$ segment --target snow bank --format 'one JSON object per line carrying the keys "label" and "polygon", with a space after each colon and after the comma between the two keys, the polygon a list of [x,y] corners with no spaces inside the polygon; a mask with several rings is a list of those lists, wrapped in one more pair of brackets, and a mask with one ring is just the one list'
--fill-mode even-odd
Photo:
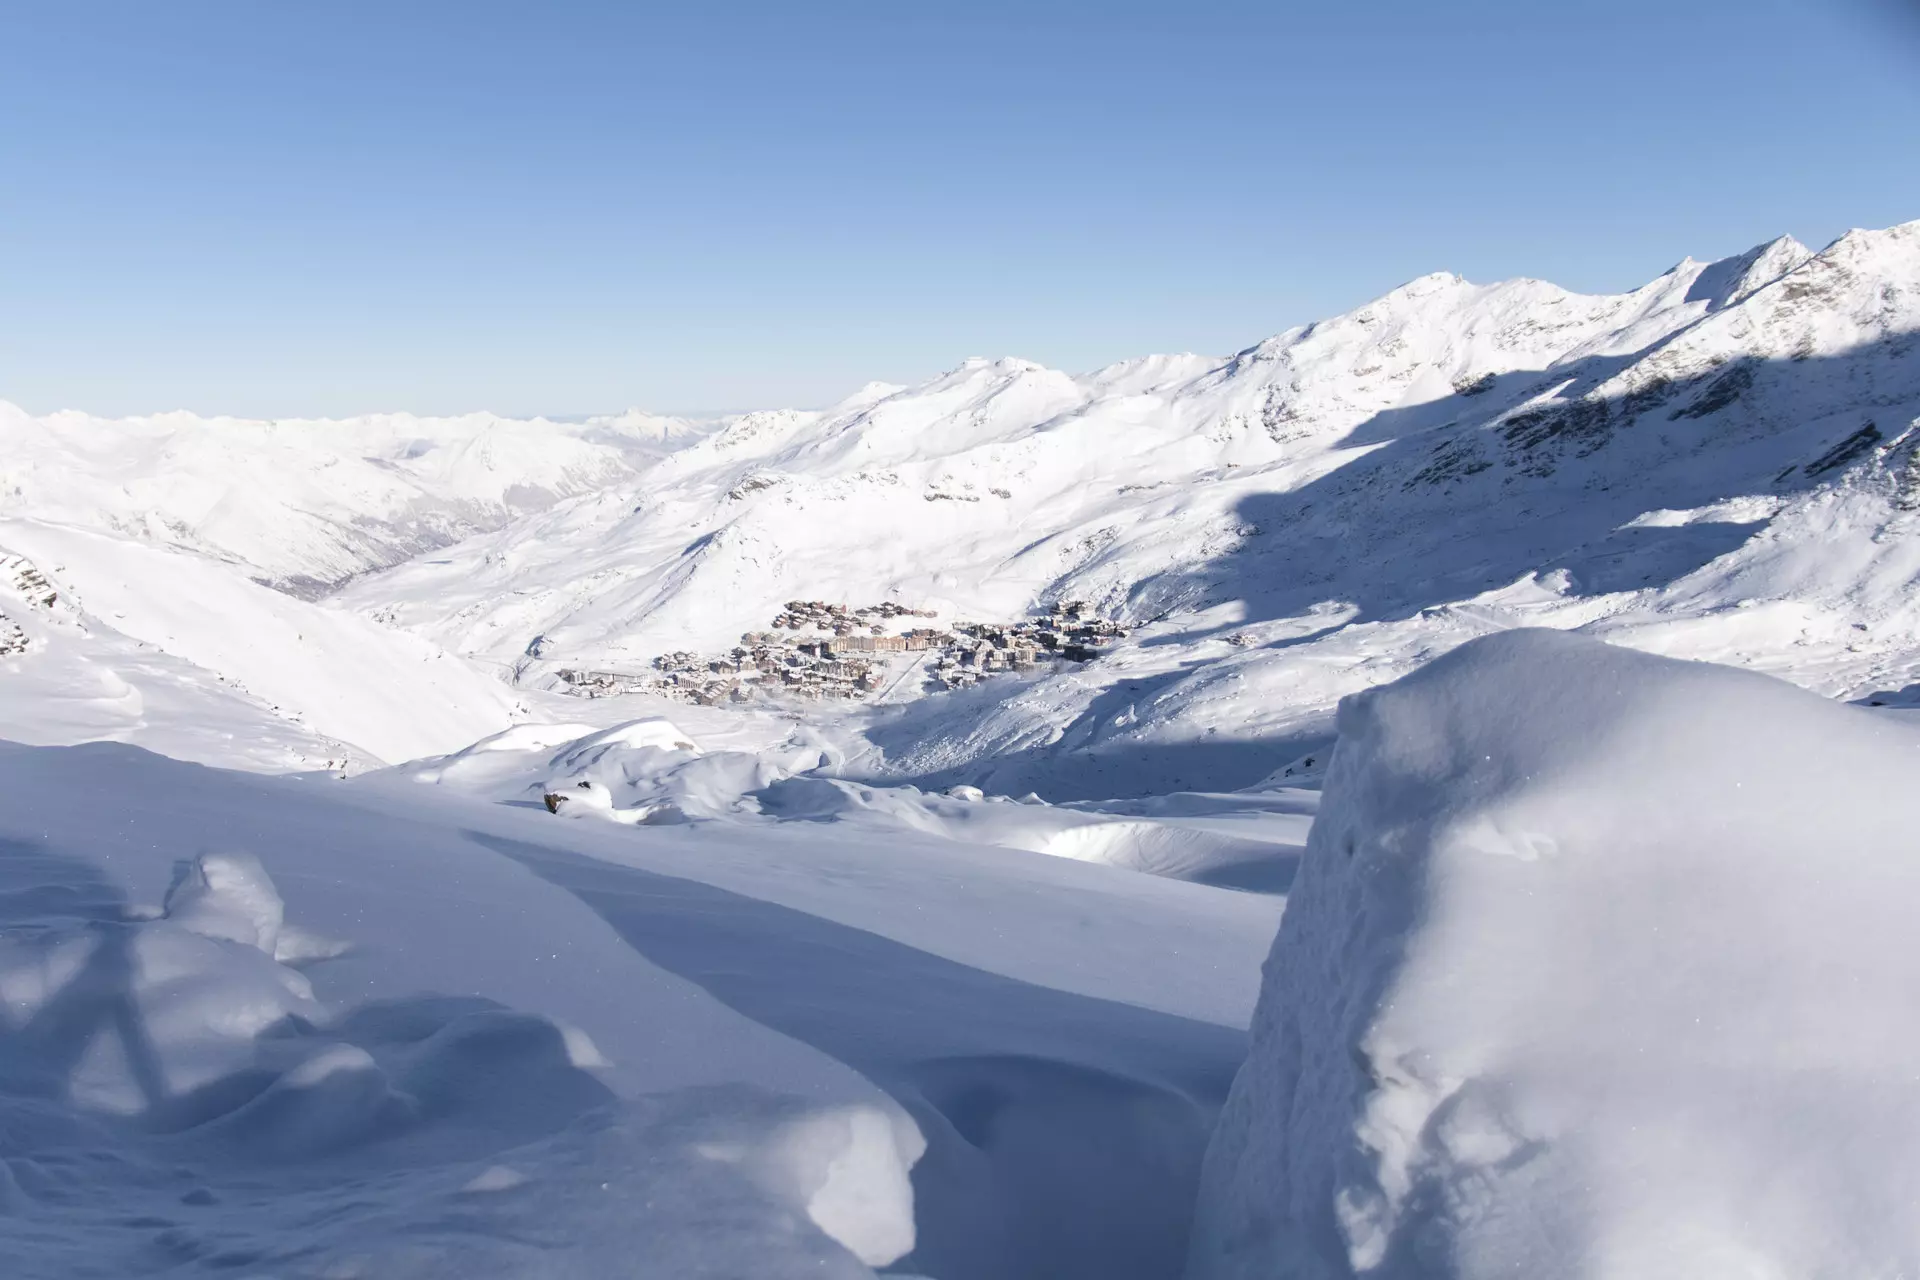
{"label": "snow bank", "polygon": [[1920,741],[1903,726],[1751,673],[1649,656],[1554,632],[1516,631],[1470,643],[1402,681],[1345,700],[1323,808],[1267,969],[1252,1044],[1208,1153],[1189,1280],[1247,1277],[1582,1276],[1593,1280],[1913,1274],[1920,1266],[1920,1098],[1911,1067],[1920,1046],[1912,904],[1920,897],[1912,771]]}
{"label": "snow bank", "polygon": [[781,778],[754,795],[760,814],[784,820],[843,823],[883,839],[888,832],[917,831],[965,843],[1023,850],[1197,883],[1262,891],[1284,891],[1297,862],[1317,795],[1296,791],[1221,795],[1184,793],[1142,801],[1087,802],[1057,807],[1030,797],[989,796],[976,787],[956,786],[943,795],[925,793],[912,786],[880,786],[819,775]]}
{"label": "snow bank", "polygon": [[684,730],[664,717],[652,716],[598,729],[572,724],[518,726],[452,754],[405,766],[399,771],[414,781],[526,804],[543,803],[552,812],[567,818],[597,818],[624,824],[656,824],[725,816],[756,808],[749,795],[800,769],[816,767],[822,760],[818,748],[796,747],[755,752],[733,750],[704,753]]}

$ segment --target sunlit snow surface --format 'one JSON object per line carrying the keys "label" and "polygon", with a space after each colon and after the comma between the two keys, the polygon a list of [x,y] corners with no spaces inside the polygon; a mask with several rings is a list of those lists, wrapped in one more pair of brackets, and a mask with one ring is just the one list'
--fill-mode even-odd
{"label": "sunlit snow surface", "polygon": [[1209,1155],[1189,1280],[1571,1276],[1610,1280],[1911,1274],[1920,1263],[1920,1087],[1913,1072],[1920,979],[1911,909],[1920,891],[1920,801],[1909,781],[1920,752],[1920,726],[1833,702],[1750,672],[1666,660],[1548,631],[1514,631],[1462,647],[1401,682],[1346,701],[1322,812],[1267,968],[1251,1049]]}

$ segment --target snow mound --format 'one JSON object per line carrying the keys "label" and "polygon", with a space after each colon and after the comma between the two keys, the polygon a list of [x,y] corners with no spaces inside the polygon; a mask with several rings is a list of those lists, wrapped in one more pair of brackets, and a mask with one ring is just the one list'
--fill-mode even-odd
{"label": "snow mound", "polygon": [[[267,1074],[256,1043],[278,1025],[310,1024],[322,1012],[305,977],[273,959],[285,916],[281,899],[257,861],[247,854],[206,855],[180,864],[159,917],[122,905],[102,881],[43,878],[47,870],[67,872],[60,860],[15,852],[0,867],[0,885],[11,926],[0,940],[0,988],[7,1010],[0,1018],[0,1082],[69,1096],[84,1109],[140,1118],[160,1129],[183,1128],[206,1120]],[[278,1043],[291,1081],[314,1069],[296,1059],[293,1040]],[[0,1112],[9,1090],[0,1084]]]}
{"label": "snow mound", "polygon": [[539,804],[560,817],[652,826],[700,821],[836,824],[881,841],[905,833],[928,834],[967,844],[1025,850],[1180,880],[1265,892],[1283,892],[1292,879],[1316,795],[1286,789],[1257,795],[1178,795],[1147,801],[1050,806],[1029,795],[1018,802],[962,784],[933,795],[910,785],[884,786],[831,776],[833,761],[814,735],[802,734],[756,748],[703,751],[675,722],[656,715],[597,730],[575,724],[519,725],[451,755],[400,767],[375,778],[401,777],[523,807]]}
{"label": "snow mound", "polygon": [[179,863],[163,905],[165,916],[189,931],[202,936],[243,943],[273,955],[284,920],[284,904],[256,857],[245,853],[208,854]]}
{"label": "snow mound", "polygon": [[883,1266],[906,1256],[915,1244],[913,1189],[907,1174],[928,1148],[918,1128],[898,1112],[874,1106],[859,1105],[807,1114],[776,1129],[762,1156],[760,1164],[776,1190],[801,1199],[809,1220],[869,1266]]}
{"label": "snow mound", "polygon": [[572,724],[517,726],[452,754],[403,767],[402,773],[420,783],[444,785],[511,803],[543,803],[550,811],[569,818],[594,817],[625,824],[674,822],[724,816],[754,807],[749,795],[800,769],[820,764],[818,749],[703,752],[685,731],[668,719],[654,715],[601,729]]}
{"label": "snow mound", "polygon": [[1588,1276],[1588,1280],[1910,1274],[1920,1267],[1920,1101],[1910,1066],[1920,1047],[1911,906],[1920,890],[1912,768],[1920,740],[1903,725],[1752,673],[1650,656],[1559,633],[1519,630],[1469,643],[1399,682],[1345,699],[1323,806],[1266,971],[1249,1054],[1209,1150],[1188,1277]]}

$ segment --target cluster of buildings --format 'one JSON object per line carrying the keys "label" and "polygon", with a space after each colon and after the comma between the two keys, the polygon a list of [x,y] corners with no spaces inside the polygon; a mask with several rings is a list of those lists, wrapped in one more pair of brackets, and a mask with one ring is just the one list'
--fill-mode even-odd
{"label": "cluster of buildings", "polygon": [[809,627],[831,632],[837,636],[851,636],[863,631],[875,637],[886,636],[888,622],[899,617],[934,618],[938,615],[933,611],[911,609],[890,601],[858,608],[821,601],[795,601],[788,602],[771,623],[776,629],[803,630]]}
{"label": "cluster of buildings", "polygon": [[34,564],[23,557],[0,554],[0,572],[7,576],[13,590],[26,599],[28,604],[43,609],[51,609],[59,600],[58,590]]}
{"label": "cluster of buildings", "polygon": [[1088,660],[1128,631],[1095,615],[1083,601],[1056,605],[1045,615],[1014,624],[959,623],[949,630],[921,626],[890,634],[888,624],[900,618],[931,619],[937,614],[889,603],[857,608],[821,601],[789,601],[773,621],[773,631],[744,633],[738,646],[717,658],[680,650],[655,657],[650,675],[574,669],[557,672],[569,692],[590,697],[644,691],[664,693],[702,705],[747,702],[759,691],[807,699],[858,699],[880,690],[887,672],[880,655],[915,652],[936,653],[927,684],[933,690],[965,688],[993,675],[1028,670],[1047,659]]}
{"label": "cluster of buildings", "polygon": [[882,672],[872,661],[852,656],[842,639],[797,642],[768,633],[747,633],[728,654],[712,659],[686,653],[672,653],[655,659],[654,666],[661,674],[658,687],[702,705],[747,701],[755,688],[808,699],[857,698],[879,689]]}
{"label": "cluster of buildings", "polygon": [[[30,561],[18,556],[0,555],[0,575],[32,608],[51,609],[59,599],[58,593],[52,584]],[[26,653],[30,646],[28,635],[18,623],[0,613],[0,658]]]}
{"label": "cluster of buildings", "polygon": [[929,676],[928,687],[939,690],[965,688],[998,674],[1028,670],[1045,659],[1092,660],[1106,647],[1128,634],[1127,628],[1097,616],[1085,601],[1059,602],[1042,616],[1011,624],[959,623],[954,629],[958,634],[954,642],[944,646]]}

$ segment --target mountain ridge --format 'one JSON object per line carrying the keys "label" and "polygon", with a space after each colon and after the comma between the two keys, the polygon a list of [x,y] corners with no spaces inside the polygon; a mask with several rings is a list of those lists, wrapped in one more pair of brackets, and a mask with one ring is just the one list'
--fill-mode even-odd
{"label": "mountain ridge", "polygon": [[[1521,624],[1576,627],[1634,644],[1772,669],[1827,693],[1856,698],[1920,681],[1920,649],[1900,639],[1920,569],[1905,559],[1914,420],[1920,416],[1920,223],[1846,234],[1817,252],[1784,236],[1717,263],[1687,261],[1622,295],[1578,295],[1537,279],[1475,284],[1447,271],[1421,276],[1345,314],[1288,330],[1227,356],[1149,355],[1076,376],[1019,358],[970,359],[912,388],[872,383],[825,410],[762,410],[702,424],[630,411],[577,424],[378,415],[345,426],[248,424],[0,415],[0,515],[75,525],[181,549],[418,637],[514,685],[523,701],[565,690],[564,668],[647,674],[667,652],[722,653],[794,598],[931,609],[942,621],[1010,622],[1069,598],[1137,628],[1133,641],[1087,667],[1051,668],[923,702],[917,682],[890,674],[876,705],[814,706],[804,714],[839,736],[846,769],[929,783],[964,781],[1077,794],[1253,782],[1326,737],[1333,700],[1485,630]],[[1774,630],[1726,625],[1736,607]],[[144,445],[115,460],[122,436]]]}

